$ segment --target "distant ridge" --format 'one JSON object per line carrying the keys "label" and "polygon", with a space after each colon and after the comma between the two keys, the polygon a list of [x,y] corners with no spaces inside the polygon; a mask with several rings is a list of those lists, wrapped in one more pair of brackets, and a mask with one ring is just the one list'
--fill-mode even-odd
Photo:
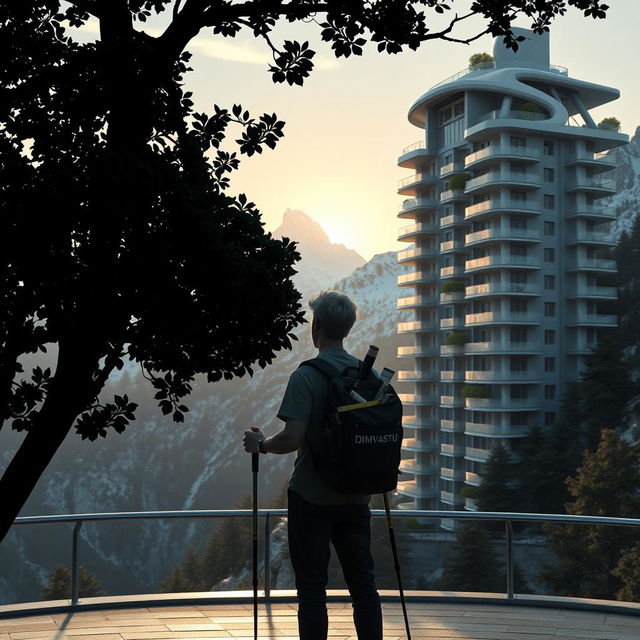
{"label": "distant ridge", "polygon": [[354,250],[346,247],[342,244],[332,243],[320,224],[304,212],[300,210],[287,209],[284,213],[281,225],[273,231],[273,236],[277,238],[287,237],[297,242],[299,251],[302,257],[296,268],[298,272],[293,278],[294,282],[305,299],[329,287],[334,283],[351,274],[355,269],[364,265],[367,261]]}

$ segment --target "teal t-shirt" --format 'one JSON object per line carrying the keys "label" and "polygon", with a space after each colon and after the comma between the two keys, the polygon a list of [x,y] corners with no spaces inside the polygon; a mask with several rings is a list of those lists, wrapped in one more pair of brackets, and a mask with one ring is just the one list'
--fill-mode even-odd
{"label": "teal t-shirt", "polygon": [[[284,421],[290,419],[305,423],[308,429],[321,429],[324,419],[324,410],[328,381],[322,373],[309,366],[304,366],[297,369],[291,374],[277,417]],[[326,483],[316,470],[308,444],[305,440],[298,450],[288,487],[309,502],[319,505],[368,504],[370,495],[354,495],[339,493]],[[359,361],[343,349],[326,349],[317,356],[327,361],[341,371],[350,366],[359,367]]]}

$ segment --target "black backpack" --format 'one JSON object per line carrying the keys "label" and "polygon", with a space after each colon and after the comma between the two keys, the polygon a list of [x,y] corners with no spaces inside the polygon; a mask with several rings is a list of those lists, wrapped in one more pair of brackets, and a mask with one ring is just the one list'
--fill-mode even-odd
{"label": "black backpack", "polygon": [[[348,367],[342,372],[320,357],[303,362],[300,366],[311,366],[329,378],[325,407],[324,423],[319,431],[307,430],[307,439],[315,466],[322,478],[336,491],[347,494],[372,494],[393,491],[397,485],[402,444],[402,404],[397,394],[390,385],[386,389],[383,401],[373,401],[383,381],[373,373],[366,379],[358,380],[358,368]],[[362,403],[348,396],[351,389],[368,402]]]}

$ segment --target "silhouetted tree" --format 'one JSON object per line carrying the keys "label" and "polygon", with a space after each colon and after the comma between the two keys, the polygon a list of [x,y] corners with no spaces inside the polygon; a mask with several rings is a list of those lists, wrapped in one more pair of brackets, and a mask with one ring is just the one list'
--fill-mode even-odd
{"label": "silhouetted tree", "polygon": [[[66,566],[62,565],[58,565],[50,575],[49,580],[42,593],[42,600],[71,599],[71,570]],[[89,573],[85,567],[81,565],[78,571],[78,593],[79,597],[88,597],[101,596],[105,594],[100,583],[95,576]]]}
{"label": "silhouetted tree", "polygon": [[[542,577],[555,594],[600,598],[613,598],[624,587],[619,574],[631,576],[632,561],[620,564],[621,560],[634,546],[640,544],[640,533],[631,527],[617,527],[549,524],[544,526],[553,550],[559,561],[556,565],[545,567]],[[612,430],[604,429],[596,452],[585,451],[583,465],[577,470],[576,475],[567,479],[567,487],[574,500],[565,506],[568,514],[619,517],[634,517],[640,508],[640,445],[628,443]]]}
{"label": "silhouetted tree", "polygon": [[[155,390],[161,411],[182,422],[194,377],[201,373],[210,382],[250,373],[252,365],[267,366],[278,350],[289,347],[291,330],[304,319],[291,278],[297,255],[294,244],[265,234],[258,210],[245,196],[227,196],[228,174],[239,166],[238,153],[221,148],[231,125],[239,127],[239,153],[250,156],[276,146],[285,126],[273,113],[254,117],[237,104],[230,110],[214,106],[211,115],[194,111],[190,93],[182,90],[190,56],[184,49],[204,29],[229,38],[246,28],[273,50],[274,62],[269,68],[273,81],[301,85],[312,69],[314,53],[305,42],[285,41],[279,49],[270,38],[277,21],[316,20],[336,56],[360,55],[368,39],[380,50],[395,53],[433,39],[468,42],[486,33],[504,37],[508,47],[518,47],[510,25],[517,16],[528,16],[540,33],[567,4],[564,0],[535,3],[476,0],[468,13],[454,16],[441,30],[432,28],[425,7],[443,15],[456,0],[309,3],[305,0],[262,2],[219,0],[16,0],[0,3],[0,416],[27,435],[0,479],[0,541],[71,428],[92,441],[112,430],[121,433],[134,418],[136,405],[126,394],[108,400],[99,396],[111,372],[122,367],[125,356],[140,364]],[[21,357],[50,347],[56,345],[56,371],[37,367],[23,372]],[[87,44],[73,41],[66,26],[80,27],[92,19],[99,25],[99,40]],[[607,7],[599,0],[567,0],[589,17],[604,18]],[[167,26],[157,38],[145,32],[143,23],[152,15],[171,11]],[[456,37],[457,23],[481,15],[486,26],[467,38]]]}

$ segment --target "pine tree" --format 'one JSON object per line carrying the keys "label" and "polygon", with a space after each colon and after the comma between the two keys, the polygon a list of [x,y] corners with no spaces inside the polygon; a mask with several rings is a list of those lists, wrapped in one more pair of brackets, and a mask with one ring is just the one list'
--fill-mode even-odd
{"label": "pine tree", "polygon": [[[58,565],[49,577],[49,581],[42,591],[42,600],[71,599],[71,571],[66,565]],[[84,566],[80,566],[78,574],[79,582],[79,597],[88,597],[101,596],[105,594],[99,581],[91,574],[87,570]]]}
{"label": "pine tree", "polygon": [[622,587],[616,594],[616,599],[627,602],[640,602],[640,545],[637,544],[627,553],[621,557],[616,567],[612,570],[612,574],[618,578],[622,583]]}
{"label": "pine tree", "polygon": [[487,529],[479,523],[472,522],[463,524],[460,530],[450,552],[445,559],[443,567],[443,574],[438,583],[438,588],[445,590],[465,591],[504,592],[506,580],[501,563],[493,550]]}
{"label": "pine tree", "polygon": [[[552,547],[559,561],[555,566],[545,568],[542,577],[555,594],[613,599],[623,587],[623,582],[613,570],[620,566],[620,560],[634,544],[640,542],[640,532],[622,527],[571,525],[544,525]],[[567,478],[567,487],[574,500],[566,505],[568,514],[620,517],[627,517],[638,512],[640,508],[640,446],[630,444],[618,436],[613,430],[605,429],[602,433],[600,442],[595,452],[585,451],[583,464],[573,477]]]}
{"label": "pine tree", "polygon": [[473,497],[476,501],[477,506],[480,511],[492,511],[496,512],[517,510],[518,506],[517,493],[514,488],[514,482],[515,478],[514,465],[509,452],[504,446],[499,445],[493,448],[481,474],[481,484],[473,493]]}

